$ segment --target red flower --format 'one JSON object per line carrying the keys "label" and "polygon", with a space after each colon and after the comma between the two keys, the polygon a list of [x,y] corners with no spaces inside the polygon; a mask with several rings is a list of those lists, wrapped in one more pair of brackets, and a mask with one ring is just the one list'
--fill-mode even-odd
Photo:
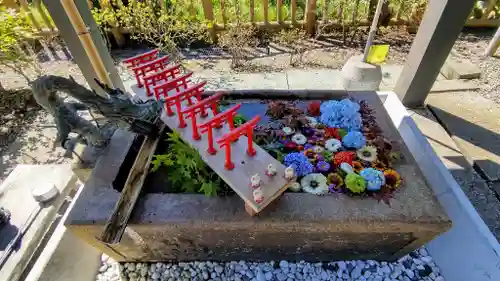
{"label": "red flower", "polygon": [[312,102],[310,103],[309,103],[307,111],[308,113],[308,115],[315,117],[320,115],[320,108],[321,102]]}
{"label": "red flower", "polygon": [[286,142],[284,145],[284,146],[287,150],[292,151],[296,149],[297,148],[297,144],[293,142],[289,141],[290,142]]}
{"label": "red flower", "polygon": [[351,151],[343,151],[335,154],[333,160],[335,165],[338,166],[342,163],[344,162],[347,163],[352,166],[352,163],[356,156],[355,152]]}
{"label": "red flower", "polygon": [[334,138],[340,140],[341,138],[338,132],[338,128],[326,128],[325,131],[325,137],[326,139],[330,138]]}

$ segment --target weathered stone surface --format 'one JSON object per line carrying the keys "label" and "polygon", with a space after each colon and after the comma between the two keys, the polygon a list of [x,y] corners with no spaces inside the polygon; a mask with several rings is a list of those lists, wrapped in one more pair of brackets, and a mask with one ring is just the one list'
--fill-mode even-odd
{"label": "weathered stone surface", "polygon": [[448,57],[441,69],[441,73],[448,79],[470,79],[479,78],[481,74],[481,71],[478,66],[475,65],[470,61],[466,59],[461,59]]}
{"label": "weathered stone surface", "polygon": [[[110,151],[99,162],[115,164],[102,166],[98,163],[68,218],[67,225],[76,234],[119,261],[136,260],[152,261],[159,260],[256,260],[301,259],[311,261],[339,259],[393,259],[418,247],[450,227],[450,222],[419,171],[384,109],[375,92],[351,93],[352,97],[366,100],[376,108],[377,118],[385,135],[398,143],[405,157],[398,169],[405,179],[405,185],[396,193],[389,206],[371,199],[357,199],[346,196],[331,196],[319,197],[308,194],[286,193],[274,205],[267,208],[257,217],[251,217],[245,212],[243,203],[237,196],[214,198],[190,194],[147,194],[139,200],[120,243],[113,245],[104,246],[97,240],[118,198],[118,193],[110,188],[113,175],[117,175],[118,163],[123,160],[125,152],[119,150],[117,145],[110,143]],[[121,149],[126,150],[128,146],[121,141]]]}
{"label": "weathered stone surface", "polygon": [[452,91],[461,91],[476,90],[480,88],[477,84],[468,81],[455,79],[453,80],[436,80],[431,89],[431,93],[449,92]]}
{"label": "weathered stone surface", "polygon": [[497,105],[481,96],[477,93],[469,92],[456,92],[454,93],[445,93],[437,95],[430,95],[427,99],[428,106],[437,117],[449,133],[466,158],[475,165],[492,181],[500,179],[500,111]]}

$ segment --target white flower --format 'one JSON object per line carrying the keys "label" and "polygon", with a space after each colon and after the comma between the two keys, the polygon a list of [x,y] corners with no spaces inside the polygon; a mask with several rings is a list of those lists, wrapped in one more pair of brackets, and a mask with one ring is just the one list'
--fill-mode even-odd
{"label": "white flower", "polygon": [[311,173],[313,174],[309,174],[302,178],[301,183],[302,189],[306,192],[312,194],[318,195],[322,195],[326,194],[330,191],[329,190],[327,182],[327,178],[323,175],[319,173]]}
{"label": "white flower", "polygon": [[307,137],[302,134],[298,133],[294,135],[293,135],[291,139],[292,141],[298,145],[304,145],[307,141]]}
{"label": "white flower", "polygon": [[346,173],[349,174],[354,173],[353,168],[351,165],[345,162],[342,162],[340,165],[340,169]]}
{"label": "white flower", "polygon": [[377,151],[376,147],[368,145],[358,149],[356,153],[358,158],[364,161],[371,162],[375,162],[373,161],[377,160]]}
{"label": "white flower", "polygon": [[313,152],[318,153],[322,153],[324,150],[325,149],[321,146],[315,146],[311,149],[313,149]]}
{"label": "white flower", "polygon": [[325,142],[325,148],[329,151],[334,152],[338,151],[338,149],[342,147],[342,142],[336,139],[330,139]]}
{"label": "white flower", "polygon": [[300,183],[296,182],[295,182],[293,183],[289,186],[289,189],[294,192],[298,192],[302,189]]}
{"label": "white flower", "polygon": [[319,124],[318,123],[317,119],[313,117],[307,116],[306,119],[308,120],[309,124],[309,126],[314,127],[315,127]]}
{"label": "white flower", "polygon": [[286,135],[290,135],[294,133],[296,131],[292,128],[288,127],[283,127],[282,130]]}

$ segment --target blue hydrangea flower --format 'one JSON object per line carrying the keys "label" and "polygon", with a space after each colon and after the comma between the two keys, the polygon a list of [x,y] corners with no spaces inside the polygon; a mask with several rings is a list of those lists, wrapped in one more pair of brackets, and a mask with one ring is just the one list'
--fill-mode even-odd
{"label": "blue hydrangea flower", "polygon": [[366,139],[362,133],[358,131],[351,131],[346,134],[342,140],[342,142],[345,147],[359,149],[365,146],[366,142]]}
{"label": "blue hydrangea flower", "polygon": [[360,107],[357,103],[352,101],[349,99],[344,99],[340,101],[329,101],[321,103],[320,110],[321,114],[319,120],[324,124],[330,127],[340,128],[345,129],[349,131],[356,130],[360,130],[361,126],[361,116],[359,112]]}
{"label": "blue hydrangea flower", "polygon": [[383,172],[375,169],[373,168],[365,168],[367,169],[363,169],[360,173],[360,176],[364,178],[366,180],[367,184],[367,190],[371,191],[375,191],[380,190],[380,189],[385,183],[385,177]]}
{"label": "blue hydrangea flower", "polygon": [[295,174],[300,177],[300,176],[304,176],[313,172],[313,166],[309,161],[307,157],[301,153],[297,152],[293,153],[291,153],[285,156],[284,161],[285,166],[289,167],[291,166],[294,170]]}

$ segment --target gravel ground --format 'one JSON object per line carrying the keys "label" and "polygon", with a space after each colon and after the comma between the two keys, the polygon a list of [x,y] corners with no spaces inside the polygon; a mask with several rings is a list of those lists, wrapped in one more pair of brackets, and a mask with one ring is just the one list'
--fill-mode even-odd
{"label": "gravel ground", "polygon": [[440,275],[440,270],[429,255],[425,248],[421,248],[395,262],[390,263],[370,260],[366,261],[342,261],[323,263],[290,262],[286,261],[259,263],[240,261],[221,263],[214,262],[164,263],[118,263],[106,256],[102,255],[102,263],[95,281],[159,281],[188,280],[209,280],[260,281],[325,280],[340,281],[344,280],[361,281],[412,281],[425,280],[442,281],[446,280]]}

